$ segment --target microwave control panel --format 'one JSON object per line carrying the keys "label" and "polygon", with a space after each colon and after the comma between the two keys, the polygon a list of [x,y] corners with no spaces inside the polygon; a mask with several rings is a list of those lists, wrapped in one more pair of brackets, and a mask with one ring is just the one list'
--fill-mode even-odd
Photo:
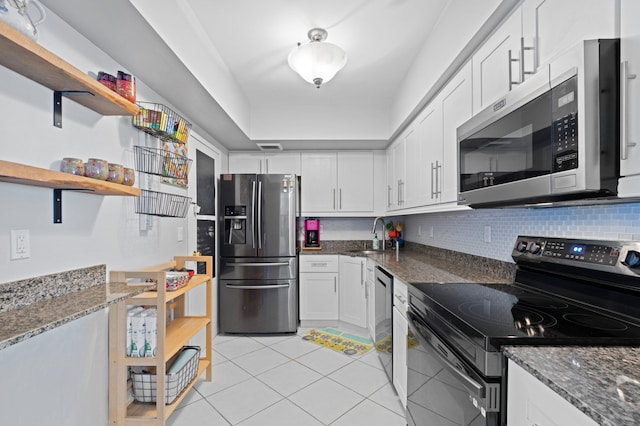
{"label": "microwave control panel", "polygon": [[553,171],[556,172],[574,169],[578,167],[578,126],[577,103],[577,77],[575,76],[560,84],[552,89],[553,115],[553,122],[551,128],[554,160],[553,165]]}

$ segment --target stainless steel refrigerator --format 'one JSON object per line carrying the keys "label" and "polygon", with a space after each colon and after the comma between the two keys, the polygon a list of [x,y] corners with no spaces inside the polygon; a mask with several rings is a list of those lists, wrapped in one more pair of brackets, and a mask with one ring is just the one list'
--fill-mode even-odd
{"label": "stainless steel refrigerator", "polygon": [[219,191],[220,208],[219,213],[220,228],[219,237],[220,268],[219,281],[219,330],[224,333],[273,333],[296,332],[298,323],[298,280],[297,237],[298,183],[295,175],[222,174],[220,178]]}

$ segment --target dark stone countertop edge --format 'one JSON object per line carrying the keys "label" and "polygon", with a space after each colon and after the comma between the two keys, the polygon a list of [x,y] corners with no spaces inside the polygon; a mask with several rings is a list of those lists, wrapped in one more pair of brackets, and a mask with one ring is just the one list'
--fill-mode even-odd
{"label": "dark stone countertop edge", "polygon": [[110,283],[102,285],[98,285],[66,294],[5,312],[0,313],[0,323],[2,327],[0,331],[0,350],[16,344],[80,318],[91,314],[109,306],[140,294],[152,288],[148,286],[129,286],[125,283]]}
{"label": "dark stone countertop edge", "polygon": [[512,283],[515,276],[515,264],[493,259],[410,242],[406,242],[404,247],[399,249],[398,259],[394,249],[379,250],[372,254],[363,254],[359,250],[372,249],[366,245],[368,241],[328,241],[323,243],[322,250],[301,250],[300,255],[345,255],[371,258],[397,278],[408,284],[420,282],[466,283],[470,282],[483,283]]}
{"label": "dark stone countertop edge", "polygon": [[640,347],[579,347],[567,346],[545,347],[507,346],[502,349],[505,356],[517,364],[568,402],[600,425],[607,426],[635,425],[640,424],[640,408],[637,403],[621,401],[616,388],[616,377],[629,376],[635,381],[640,379]]}

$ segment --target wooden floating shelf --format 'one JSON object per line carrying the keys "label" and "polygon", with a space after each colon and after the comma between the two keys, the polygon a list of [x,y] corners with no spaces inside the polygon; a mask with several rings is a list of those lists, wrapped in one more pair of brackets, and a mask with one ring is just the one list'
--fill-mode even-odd
{"label": "wooden floating shelf", "polygon": [[90,96],[74,96],[69,99],[103,115],[136,115],[139,109],[137,105],[132,103],[65,61],[0,20],[0,64],[54,91],[63,92],[89,92]]}
{"label": "wooden floating shelf", "polygon": [[56,171],[0,160],[0,181],[3,182],[56,189],[69,190],[82,190],[92,194],[101,195],[134,196],[140,196],[140,189],[124,185]]}

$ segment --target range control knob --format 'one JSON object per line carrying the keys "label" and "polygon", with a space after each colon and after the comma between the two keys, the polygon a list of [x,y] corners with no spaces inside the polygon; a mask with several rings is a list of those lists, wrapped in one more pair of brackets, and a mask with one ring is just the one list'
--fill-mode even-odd
{"label": "range control knob", "polygon": [[522,253],[526,251],[528,245],[526,241],[519,241],[516,247],[517,252],[522,252]]}
{"label": "range control knob", "polygon": [[529,245],[529,252],[533,254],[538,254],[541,250],[541,246],[539,243],[533,242]]}
{"label": "range control knob", "polygon": [[640,267],[640,253],[636,251],[629,251],[626,256],[623,262],[625,265],[631,268],[636,268]]}

